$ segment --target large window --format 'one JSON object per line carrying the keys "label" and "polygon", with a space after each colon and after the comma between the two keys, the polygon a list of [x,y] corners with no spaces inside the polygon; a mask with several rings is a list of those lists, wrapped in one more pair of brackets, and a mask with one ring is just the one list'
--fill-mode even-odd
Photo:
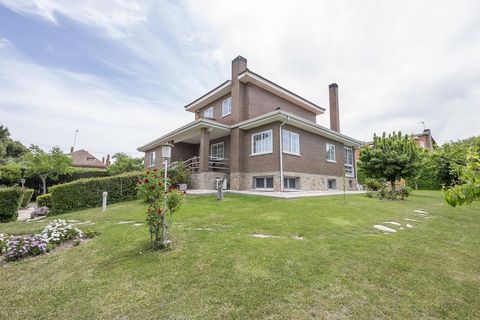
{"label": "large window", "polygon": [[151,167],[155,166],[155,152],[151,152],[149,155],[149,166]]}
{"label": "large window", "polygon": [[345,147],[345,152],[344,156],[345,160],[345,175],[348,177],[354,177],[354,166],[353,153],[353,149],[350,147]]}
{"label": "large window", "polygon": [[298,178],[284,178],[284,189],[297,189],[298,187]]}
{"label": "large window", "polygon": [[255,188],[258,189],[273,189],[273,178],[271,177],[255,177],[254,180]]}
{"label": "large window", "polygon": [[213,107],[209,107],[208,109],[204,110],[203,114],[204,116],[204,118],[213,118]]}
{"label": "large window", "polygon": [[223,159],[224,157],[224,143],[222,142],[214,144],[211,145],[211,149],[210,156],[213,158],[219,159]]}
{"label": "large window", "polygon": [[267,130],[269,131],[266,131],[255,134],[252,135],[252,155],[256,155],[270,153],[272,152],[272,130]]}
{"label": "large window", "polygon": [[300,155],[299,134],[297,133],[291,132],[287,130],[282,130],[282,148],[284,153],[294,154],[295,155]]}
{"label": "large window", "polygon": [[223,100],[222,105],[222,117],[226,116],[230,114],[231,114],[232,110],[231,103],[231,97],[227,98],[228,99]]}
{"label": "large window", "polygon": [[336,162],[335,147],[335,145],[328,143],[326,145],[326,160],[330,162]]}

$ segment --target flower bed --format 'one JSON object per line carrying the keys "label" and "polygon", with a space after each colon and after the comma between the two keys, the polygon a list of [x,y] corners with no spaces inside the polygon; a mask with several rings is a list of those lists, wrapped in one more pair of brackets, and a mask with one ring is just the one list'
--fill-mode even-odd
{"label": "flower bed", "polygon": [[0,254],[5,254],[5,261],[11,261],[18,260],[26,257],[39,255],[49,251],[59,245],[71,240],[83,238],[84,234],[81,230],[63,220],[54,220],[44,228],[41,234],[28,235],[10,236],[6,234],[0,234]]}

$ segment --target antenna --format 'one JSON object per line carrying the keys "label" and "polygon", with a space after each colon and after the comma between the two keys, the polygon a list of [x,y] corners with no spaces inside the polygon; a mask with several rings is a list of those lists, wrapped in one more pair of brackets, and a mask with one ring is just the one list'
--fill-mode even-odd
{"label": "antenna", "polygon": [[73,146],[72,148],[72,152],[74,151],[76,143],[77,135],[79,131],[77,128],[75,131]]}

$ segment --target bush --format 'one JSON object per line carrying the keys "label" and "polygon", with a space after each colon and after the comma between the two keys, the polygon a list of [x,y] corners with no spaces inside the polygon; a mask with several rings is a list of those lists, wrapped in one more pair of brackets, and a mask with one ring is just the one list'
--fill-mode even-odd
{"label": "bush", "polygon": [[365,181],[365,185],[368,191],[378,191],[384,188],[386,186],[382,182],[376,179],[366,179]]}
{"label": "bush", "polygon": [[8,186],[12,186],[19,183],[22,177],[21,165],[14,163],[9,163],[2,166],[0,166],[0,184],[3,184]]}
{"label": "bush", "polygon": [[37,206],[39,207],[43,207],[45,206],[49,208],[52,208],[52,195],[50,194],[46,194],[44,195],[38,196],[36,200],[37,202]]}
{"label": "bush", "polygon": [[53,220],[50,224],[46,226],[42,232],[42,235],[49,243],[57,245],[72,239],[78,238],[83,236],[83,233],[79,229],[72,225],[67,223],[65,220]]}
{"label": "bush", "polygon": [[168,170],[168,176],[172,185],[185,184],[189,185],[190,183],[191,185],[191,170],[188,169],[183,162],[180,161],[173,169]]}
{"label": "bush", "polygon": [[20,206],[23,195],[23,190],[19,187],[2,187],[0,190],[0,222],[6,222],[13,221],[17,220],[18,214],[18,210]]}
{"label": "bush", "polygon": [[48,242],[46,238],[40,235],[30,235],[26,236],[14,236],[10,237],[7,241],[5,258],[9,261],[16,260],[32,255],[38,255],[43,253],[47,251]]}
{"label": "bush", "polygon": [[0,254],[2,254],[6,249],[7,242],[10,237],[10,236],[4,233],[0,233]]}
{"label": "bush", "polygon": [[27,188],[23,189],[23,194],[21,203],[21,207],[24,208],[28,207],[28,205],[31,199],[34,192],[34,190],[32,189],[25,189]]}
{"label": "bush", "polygon": [[402,200],[404,200],[410,196],[411,192],[411,188],[407,187],[402,187],[396,190],[397,194],[401,199]]}
{"label": "bush", "polygon": [[51,199],[51,213],[56,214],[101,206],[102,202],[102,194],[104,191],[108,192],[108,203],[114,203],[137,199],[137,195],[136,186],[137,182],[143,173],[137,172],[133,172],[114,176],[101,178],[80,179],[76,181],[64,184],[57,185],[50,187]]}

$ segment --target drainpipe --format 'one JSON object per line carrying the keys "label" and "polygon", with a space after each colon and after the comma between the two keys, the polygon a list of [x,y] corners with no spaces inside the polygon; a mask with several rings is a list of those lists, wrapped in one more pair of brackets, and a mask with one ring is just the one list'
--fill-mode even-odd
{"label": "drainpipe", "polygon": [[288,116],[287,115],[287,119],[282,122],[279,127],[279,152],[280,172],[280,177],[281,189],[280,187],[281,192],[284,192],[284,186],[283,163],[283,139],[282,128],[288,121],[290,117]]}

